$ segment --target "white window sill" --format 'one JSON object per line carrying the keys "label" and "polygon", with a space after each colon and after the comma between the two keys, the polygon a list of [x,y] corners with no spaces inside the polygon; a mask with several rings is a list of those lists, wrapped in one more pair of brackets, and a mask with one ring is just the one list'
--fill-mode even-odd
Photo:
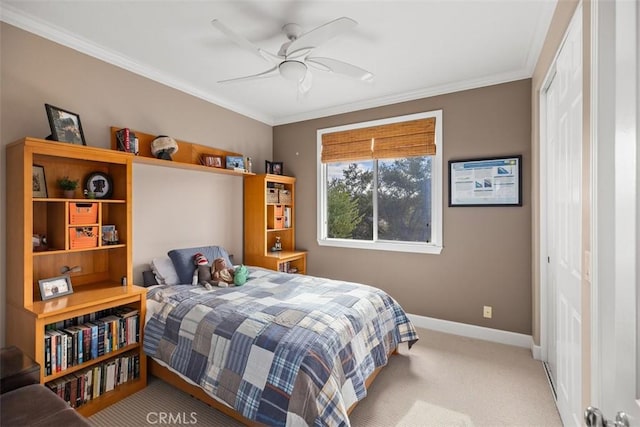
{"label": "white window sill", "polygon": [[318,239],[318,245],[323,246],[376,250],[417,253],[432,254],[440,254],[443,248],[442,246],[434,244],[424,243],[413,243],[403,242],[381,241],[376,242],[368,241],[362,241],[347,239]]}

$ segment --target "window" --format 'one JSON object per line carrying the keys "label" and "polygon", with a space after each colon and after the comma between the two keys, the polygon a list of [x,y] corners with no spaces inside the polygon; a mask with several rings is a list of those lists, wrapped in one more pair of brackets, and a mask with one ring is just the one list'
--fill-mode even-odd
{"label": "window", "polygon": [[426,253],[441,253],[442,244],[442,110],[318,130],[317,134],[318,156],[318,241],[320,245]]}

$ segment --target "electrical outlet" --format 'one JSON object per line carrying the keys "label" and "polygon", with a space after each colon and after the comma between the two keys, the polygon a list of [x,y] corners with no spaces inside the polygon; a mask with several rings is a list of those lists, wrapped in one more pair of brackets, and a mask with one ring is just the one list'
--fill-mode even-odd
{"label": "electrical outlet", "polygon": [[486,318],[492,318],[492,307],[490,306],[484,306],[483,311],[483,317]]}

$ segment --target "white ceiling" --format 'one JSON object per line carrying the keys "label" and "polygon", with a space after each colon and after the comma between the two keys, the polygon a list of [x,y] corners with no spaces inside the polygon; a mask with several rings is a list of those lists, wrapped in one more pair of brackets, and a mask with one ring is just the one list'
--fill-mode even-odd
{"label": "white ceiling", "polygon": [[[3,21],[271,125],[287,123],[531,77],[557,0],[473,0],[355,1],[319,0],[297,1],[286,0],[238,1],[32,1],[0,0]],[[314,56],[325,56],[348,62],[372,72],[376,76],[372,84],[313,69],[313,86],[305,96],[299,96],[295,83],[279,76],[224,85],[217,81],[261,72],[271,67],[269,63],[234,44],[210,24],[211,19],[218,19],[238,34],[265,50],[276,53],[286,38],[280,30],[285,23],[295,22],[306,32],[343,15],[359,22],[355,29],[328,41],[313,51]]]}

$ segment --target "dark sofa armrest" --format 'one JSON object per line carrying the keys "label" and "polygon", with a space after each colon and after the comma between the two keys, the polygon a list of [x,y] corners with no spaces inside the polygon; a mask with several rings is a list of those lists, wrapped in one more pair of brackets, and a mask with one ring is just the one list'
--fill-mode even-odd
{"label": "dark sofa armrest", "polygon": [[39,364],[25,354],[18,348],[14,346],[0,349],[0,394],[2,394],[32,384],[38,384],[40,380],[40,368]]}

